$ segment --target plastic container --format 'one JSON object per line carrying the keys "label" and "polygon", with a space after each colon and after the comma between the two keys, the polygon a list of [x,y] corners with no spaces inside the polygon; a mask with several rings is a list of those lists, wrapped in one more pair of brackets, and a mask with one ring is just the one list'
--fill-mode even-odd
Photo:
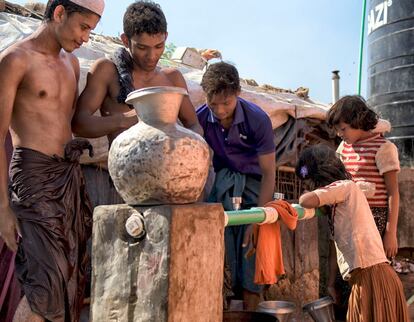
{"label": "plastic container", "polygon": [[414,164],[414,120],[412,116],[414,112],[414,35],[413,31],[414,25],[414,0],[389,1],[379,0],[370,0],[368,4],[367,12],[368,52],[368,104],[381,115],[381,117],[390,121],[392,125],[392,131],[388,137],[399,147],[401,164]]}

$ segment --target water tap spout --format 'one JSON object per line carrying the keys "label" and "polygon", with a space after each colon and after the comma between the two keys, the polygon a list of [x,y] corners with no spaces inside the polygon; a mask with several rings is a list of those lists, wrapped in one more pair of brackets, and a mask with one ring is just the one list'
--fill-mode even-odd
{"label": "water tap spout", "polygon": [[240,210],[241,208],[242,201],[242,197],[232,197],[231,200],[232,200],[233,210]]}

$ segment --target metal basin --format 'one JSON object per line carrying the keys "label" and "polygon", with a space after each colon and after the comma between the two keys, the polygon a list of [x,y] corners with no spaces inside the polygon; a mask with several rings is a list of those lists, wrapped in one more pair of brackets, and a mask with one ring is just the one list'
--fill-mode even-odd
{"label": "metal basin", "polygon": [[283,322],[287,322],[295,311],[296,307],[295,303],[287,301],[266,301],[259,303],[257,311],[267,313],[277,317],[278,321]]}
{"label": "metal basin", "polygon": [[269,314],[260,312],[240,311],[227,311],[223,313],[223,322],[278,322],[277,318]]}
{"label": "metal basin", "polygon": [[331,322],[335,321],[333,305],[333,299],[330,297],[324,297],[322,298],[317,300],[309,303],[303,306],[303,310],[304,312],[308,312],[315,322]]}

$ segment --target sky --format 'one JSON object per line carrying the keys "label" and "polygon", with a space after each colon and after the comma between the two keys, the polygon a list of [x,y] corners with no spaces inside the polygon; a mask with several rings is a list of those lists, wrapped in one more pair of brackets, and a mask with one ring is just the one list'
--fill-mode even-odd
{"label": "sky", "polygon": [[[357,93],[357,85],[362,7],[362,1],[358,0],[261,0],[249,1],[211,0],[207,1],[187,0],[158,0],[167,18],[169,35],[167,43],[171,42],[177,46],[218,49],[222,53],[224,61],[231,61],[238,69],[241,78],[255,79],[257,83],[294,90],[301,86],[309,88],[311,99],[329,104],[332,100],[331,79],[333,70],[340,70],[340,96]],[[122,34],[122,17],[131,0],[106,0],[105,12],[95,32],[101,34],[116,36]],[[363,74],[361,95],[366,96],[366,59],[364,55]],[[23,5],[27,0],[10,0]],[[36,1],[45,3],[48,1]]]}

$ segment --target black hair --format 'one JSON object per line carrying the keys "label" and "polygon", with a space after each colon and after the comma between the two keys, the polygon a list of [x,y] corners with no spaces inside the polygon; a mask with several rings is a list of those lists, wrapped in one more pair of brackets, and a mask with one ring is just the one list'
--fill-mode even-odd
{"label": "black hair", "polygon": [[308,147],[304,149],[300,156],[295,169],[296,174],[300,180],[306,180],[311,186],[312,190],[332,183],[339,180],[351,180],[352,178],[351,174],[347,172],[344,165],[333,149],[325,145],[319,144]]}
{"label": "black hair", "polygon": [[128,39],[130,39],[135,35],[139,35],[145,33],[152,35],[163,33],[167,33],[167,22],[164,14],[159,4],[157,4],[151,1],[137,1],[128,6],[123,18],[123,28],[124,32]]}
{"label": "black hair", "polygon": [[379,117],[373,110],[369,108],[364,98],[360,96],[356,95],[348,95],[350,96],[345,96],[338,100],[331,108],[328,112],[327,117],[327,121],[330,126],[335,126],[342,122],[349,124],[351,128],[364,130],[365,131],[369,131],[375,128],[378,122]]}
{"label": "black hair", "polygon": [[208,67],[202,78],[201,85],[203,89],[206,94],[208,99],[211,99],[214,95],[218,94],[222,94],[225,96],[236,94],[241,90],[239,75],[236,67],[230,64],[224,62],[220,62],[211,65]]}
{"label": "black hair", "polygon": [[94,14],[100,16],[94,12],[88,9],[74,3],[68,0],[49,0],[46,7],[44,15],[43,20],[47,22],[52,20],[54,11],[55,10],[57,6],[62,5],[64,8],[68,16],[72,15],[73,13],[90,14]]}

